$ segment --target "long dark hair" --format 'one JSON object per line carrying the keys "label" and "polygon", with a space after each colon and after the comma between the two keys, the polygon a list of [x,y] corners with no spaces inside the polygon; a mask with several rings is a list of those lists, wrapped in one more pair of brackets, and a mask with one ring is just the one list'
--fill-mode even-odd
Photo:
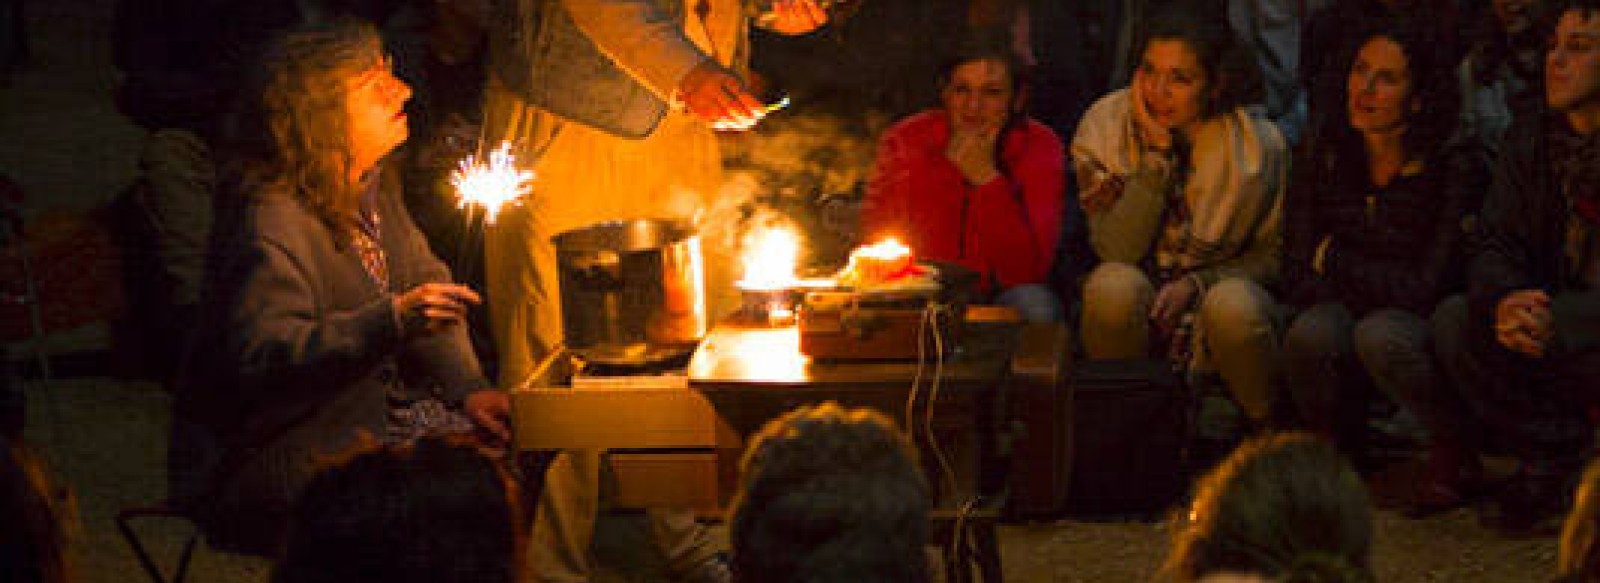
{"label": "long dark hair", "polygon": [[1201,15],[1191,8],[1175,8],[1156,17],[1148,27],[1136,54],[1135,67],[1140,66],[1149,47],[1154,41],[1179,41],[1184,43],[1196,56],[1207,77],[1206,103],[1203,111],[1206,118],[1228,113],[1241,106],[1261,102],[1264,91],[1259,66],[1220,18],[1209,18]]}
{"label": "long dark hair", "polygon": [[1324,102],[1332,111],[1311,113],[1314,119],[1320,119],[1322,126],[1316,129],[1307,145],[1315,153],[1322,156],[1366,155],[1360,134],[1352,127],[1348,112],[1349,86],[1347,79],[1361,48],[1375,39],[1387,39],[1400,46],[1413,84],[1410,99],[1418,104],[1418,108],[1408,108],[1403,143],[1408,160],[1425,160],[1440,152],[1458,130],[1460,110],[1460,96],[1455,67],[1428,29],[1414,19],[1384,21],[1374,24],[1362,31],[1340,70],[1344,73],[1336,101]]}

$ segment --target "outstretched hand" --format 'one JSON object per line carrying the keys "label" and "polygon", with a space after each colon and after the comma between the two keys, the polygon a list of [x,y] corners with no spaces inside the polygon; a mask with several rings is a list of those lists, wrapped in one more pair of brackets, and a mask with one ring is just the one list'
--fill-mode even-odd
{"label": "outstretched hand", "polygon": [[394,312],[398,315],[403,336],[411,336],[432,334],[459,324],[464,320],[469,306],[481,304],[481,297],[471,289],[463,285],[448,283],[423,283],[392,299]]}
{"label": "outstretched hand", "polygon": [[787,35],[796,35],[809,33],[826,24],[829,18],[826,10],[815,0],[773,0],[771,13],[762,22],[763,27],[774,32]]}
{"label": "outstretched hand", "polygon": [[725,127],[747,129],[760,119],[762,103],[752,95],[737,76],[708,58],[700,63],[681,79],[678,90],[678,95],[687,109],[709,125],[721,128]]}

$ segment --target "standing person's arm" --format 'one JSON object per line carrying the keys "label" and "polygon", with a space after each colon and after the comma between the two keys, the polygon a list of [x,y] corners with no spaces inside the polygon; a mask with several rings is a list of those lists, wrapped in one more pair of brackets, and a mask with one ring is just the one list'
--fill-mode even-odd
{"label": "standing person's arm", "polygon": [[[687,109],[708,122],[758,119],[761,105],[738,77],[701,50],[686,36],[680,24],[648,0],[560,0],[580,30],[615,63],[665,101],[681,101]],[[808,32],[826,21],[826,14],[811,0],[777,0],[774,6],[778,17],[771,27],[788,35]],[[710,17],[691,13],[686,18],[703,22]]]}
{"label": "standing person's arm", "polygon": [[663,100],[672,100],[684,77],[693,69],[711,59],[685,35],[681,24],[649,0],[560,0],[561,4],[581,31],[620,68],[626,71]]}
{"label": "standing person's arm", "polygon": [[1305,0],[1228,0],[1229,22],[1235,34],[1249,45],[1261,70],[1268,116],[1279,128],[1290,143],[1297,143],[1306,122],[1306,110],[1305,97],[1298,74],[1302,27],[1300,10]]}

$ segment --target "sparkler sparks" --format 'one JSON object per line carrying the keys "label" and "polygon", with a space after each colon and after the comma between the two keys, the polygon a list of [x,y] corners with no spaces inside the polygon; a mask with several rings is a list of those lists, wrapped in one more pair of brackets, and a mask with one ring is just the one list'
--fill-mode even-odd
{"label": "sparkler sparks", "polygon": [[502,142],[498,148],[489,154],[488,159],[483,161],[473,154],[461,161],[450,180],[459,197],[458,208],[465,208],[468,204],[482,207],[486,213],[486,221],[492,224],[503,205],[516,203],[530,191],[535,173],[517,168],[515,157],[510,153],[511,143]]}

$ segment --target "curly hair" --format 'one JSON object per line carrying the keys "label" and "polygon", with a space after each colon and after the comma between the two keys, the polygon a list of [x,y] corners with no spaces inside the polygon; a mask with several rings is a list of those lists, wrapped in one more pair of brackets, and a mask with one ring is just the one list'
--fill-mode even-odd
{"label": "curly hair", "polygon": [[1175,8],[1154,18],[1145,33],[1137,54],[1140,61],[1154,41],[1178,41],[1184,43],[1195,55],[1206,76],[1208,87],[1204,116],[1208,118],[1230,112],[1241,106],[1261,102],[1264,94],[1261,72],[1257,63],[1226,25],[1213,18],[1207,18],[1195,12],[1194,8]]}
{"label": "curly hair", "polygon": [[230,169],[246,184],[273,184],[289,190],[340,238],[356,229],[360,187],[349,180],[353,160],[344,107],[350,88],[349,80],[381,61],[384,55],[379,34],[370,23],[352,18],[343,18],[286,32],[266,47],[259,67],[246,84],[229,128]]}
{"label": "curly hair", "polygon": [[1372,519],[1365,488],[1353,470],[1331,445],[1307,433],[1287,433],[1256,438],[1242,445],[1196,484],[1194,500],[1183,527],[1174,530],[1173,549],[1164,568],[1176,581],[1195,581],[1213,573],[1257,574],[1288,583],[1370,583],[1373,579],[1370,567]]}
{"label": "curly hair", "polygon": [[524,537],[519,490],[503,469],[462,438],[424,437],[409,445],[368,446],[314,476],[294,505],[284,551],[272,579],[274,583],[514,583],[522,571],[520,546]]}
{"label": "curly hair", "polygon": [[837,582],[922,583],[930,578],[923,547],[927,539],[930,492],[910,441],[883,414],[867,409],[848,410],[832,403],[794,410],[766,424],[753,439],[742,463],[741,489],[734,502],[729,528],[732,546],[732,570],[736,581],[771,583],[814,583]]}
{"label": "curly hair", "polygon": [[[1361,48],[1376,39],[1386,39],[1400,46],[1413,85],[1411,97],[1418,105],[1407,114],[1406,128],[1402,139],[1407,155],[1417,159],[1427,159],[1438,153],[1447,145],[1458,129],[1461,102],[1459,85],[1454,64],[1441,48],[1444,44],[1432,37],[1428,28],[1409,18],[1378,22],[1356,33],[1356,41],[1348,52],[1340,70],[1347,75],[1354,65]],[[1314,131],[1315,138],[1307,146],[1328,153],[1360,151],[1361,137],[1351,126],[1347,103],[1349,98],[1348,83],[1340,83],[1338,92],[1340,100],[1326,104],[1336,110],[1318,116],[1324,125]]]}

